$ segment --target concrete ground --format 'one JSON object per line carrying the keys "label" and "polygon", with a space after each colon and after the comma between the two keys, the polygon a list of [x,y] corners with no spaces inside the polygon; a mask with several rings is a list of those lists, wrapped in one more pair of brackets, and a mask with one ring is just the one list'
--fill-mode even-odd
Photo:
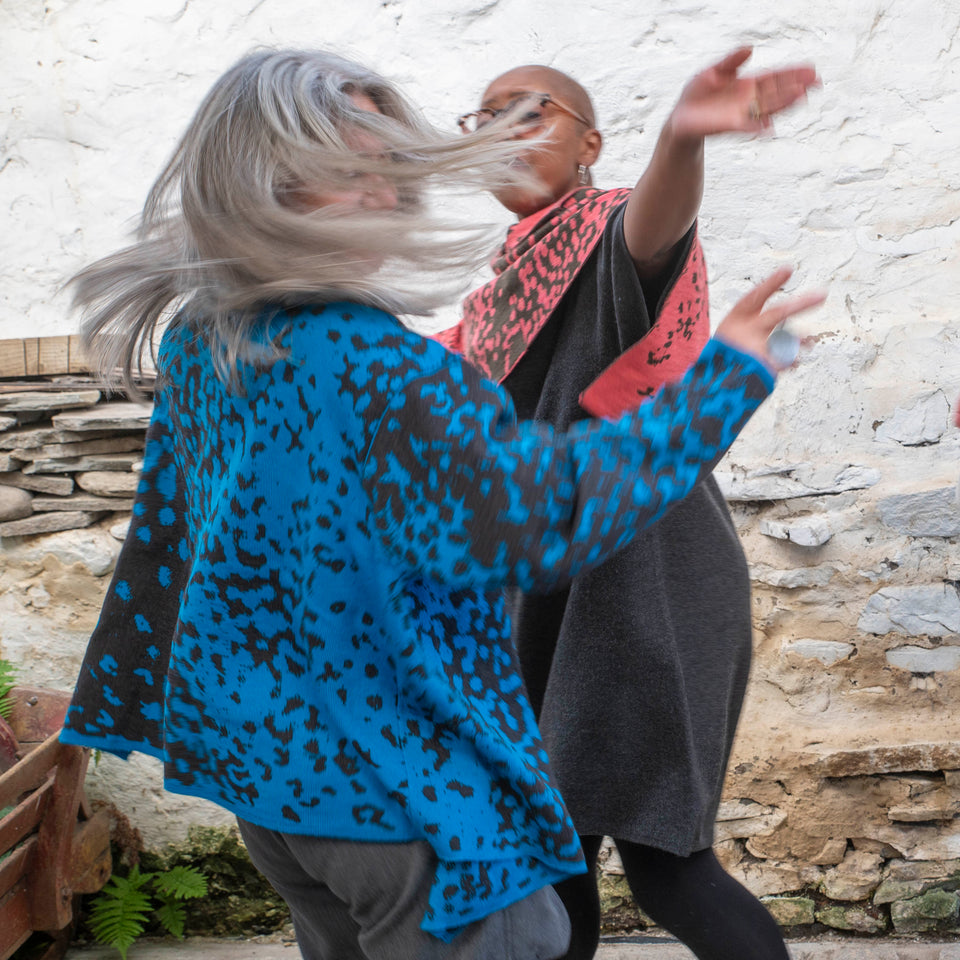
{"label": "concrete ground", "polygon": [[[792,960],[960,960],[960,942],[949,943],[895,939],[837,939],[790,942],[789,947]],[[252,960],[299,960],[300,955],[293,942],[272,940],[232,940],[195,938],[184,941],[143,941],[130,948],[127,960]],[[604,939],[597,955],[597,960],[690,960],[692,954],[676,941],[639,937]],[[66,955],[67,960],[116,960],[118,953],[111,948],[98,947],[82,948],[70,949]]]}

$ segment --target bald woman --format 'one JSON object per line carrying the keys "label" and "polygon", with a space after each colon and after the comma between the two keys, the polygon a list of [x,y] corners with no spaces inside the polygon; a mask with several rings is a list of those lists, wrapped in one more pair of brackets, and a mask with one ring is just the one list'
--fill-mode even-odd
{"label": "bald woman", "polygon": [[[557,593],[511,597],[512,627],[526,682],[561,790],[576,824],[591,872],[557,887],[573,923],[570,960],[591,958],[598,944],[600,911],[594,867],[603,836],[615,838],[634,897],[644,912],[679,938],[702,960],[786,960],[787,953],[777,927],[762,904],[721,869],[712,851],[714,821],[749,670],[751,651],[750,587],[746,562],[723,497],[709,476],[683,502],[616,556]],[[798,102],[818,80],[812,67],[799,66],[752,76],[739,73],[752,51],[743,47],[691,79],[665,123],[648,167],[632,189],[600,190],[592,186],[591,169],[603,147],[590,98],[577,81],[547,66],[523,65],[496,78],[483,94],[480,107],[458,120],[468,134],[503,116],[518,125],[518,135],[537,139],[520,161],[532,175],[532,186],[504,188],[495,195],[517,217],[493,263],[495,278],[466,299],[461,323],[440,338],[509,390],[521,418],[539,420],[562,430],[589,415],[614,416],[684,374],[709,336],[706,275],[695,227],[704,181],[704,138],[723,133],[757,134],[770,128],[774,115]]]}

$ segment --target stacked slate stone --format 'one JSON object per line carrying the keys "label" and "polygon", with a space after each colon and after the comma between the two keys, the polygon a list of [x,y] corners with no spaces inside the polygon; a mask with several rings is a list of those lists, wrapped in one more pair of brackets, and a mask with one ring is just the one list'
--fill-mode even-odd
{"label": "stacked slate stone", "polygon": [[111,531],[122,538],[129,518],[141,466],[146,432],[152,408],[150,403],[135,403],[104,395],[92,382],[82,383],[73,378],[66,382],[4,384],[0,394],[0,538],[29,536],[86,527],[105,518],[117,520]]}

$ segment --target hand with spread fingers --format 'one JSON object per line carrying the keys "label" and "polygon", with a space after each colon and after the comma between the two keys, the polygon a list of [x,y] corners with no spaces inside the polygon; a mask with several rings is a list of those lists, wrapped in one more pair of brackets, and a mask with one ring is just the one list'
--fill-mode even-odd
{"label": "hand with spread fingers", "polygon": [[815,68],[809,64],[799,64],[750,76],[741,76],[739,70],[752,54],[752,47],[746,46],[737,49],[712,66],[697,74],[685,87],[670,119],[674,134],[681,139],[692,140],[727,132],[759,133],[772,127],[772,117],[806,98],[807,91],[820,83]]}
{"label": "hand with spread fingers", "polygon": [[793,273],[792,267],[784,265],[758,284],[735,305],[718,327],[715,336],[740,350],[756,356],[772,370],[777,371],[785,367],[769,351],[767,341],[773,331],[792,316],[822,304],[826,298],[826,291],[809,291],[767,307],[767,302],[786,282]]}
{"label": "hand with spread fingers", "polygon": [[774,116],[806,99],[807,91],[821,84],[815,69],[811,64],[800,64],[749,76],[740,75],[740,69],[752,54],[752,47],[743,46],[696,75],[687,84],[663,127],[650,163],[635,187],[624,218],[624,232],[628,248],[642,279],[656,276],[663,270],[677,244],[697,218],[704,185],[704,140],[711,135],[736,132],[748,134],[772,132]]}

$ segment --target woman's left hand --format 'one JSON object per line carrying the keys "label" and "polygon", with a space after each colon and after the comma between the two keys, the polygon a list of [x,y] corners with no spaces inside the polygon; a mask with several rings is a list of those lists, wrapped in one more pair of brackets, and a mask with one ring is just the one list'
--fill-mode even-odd
{"label": "woman's left hand", "polygon": [[808,89],[818,86],[820,82],[814,67],[806,63],[750,76],[738,76],[739,68],[751,57],[752,47],[740,47],[714,65],[699,73],[686,85],[669,121],[673,134],[683,140],[696,140],[715,134],[731,132],[757,133],[771,128],[773,116],[805,98]]}

